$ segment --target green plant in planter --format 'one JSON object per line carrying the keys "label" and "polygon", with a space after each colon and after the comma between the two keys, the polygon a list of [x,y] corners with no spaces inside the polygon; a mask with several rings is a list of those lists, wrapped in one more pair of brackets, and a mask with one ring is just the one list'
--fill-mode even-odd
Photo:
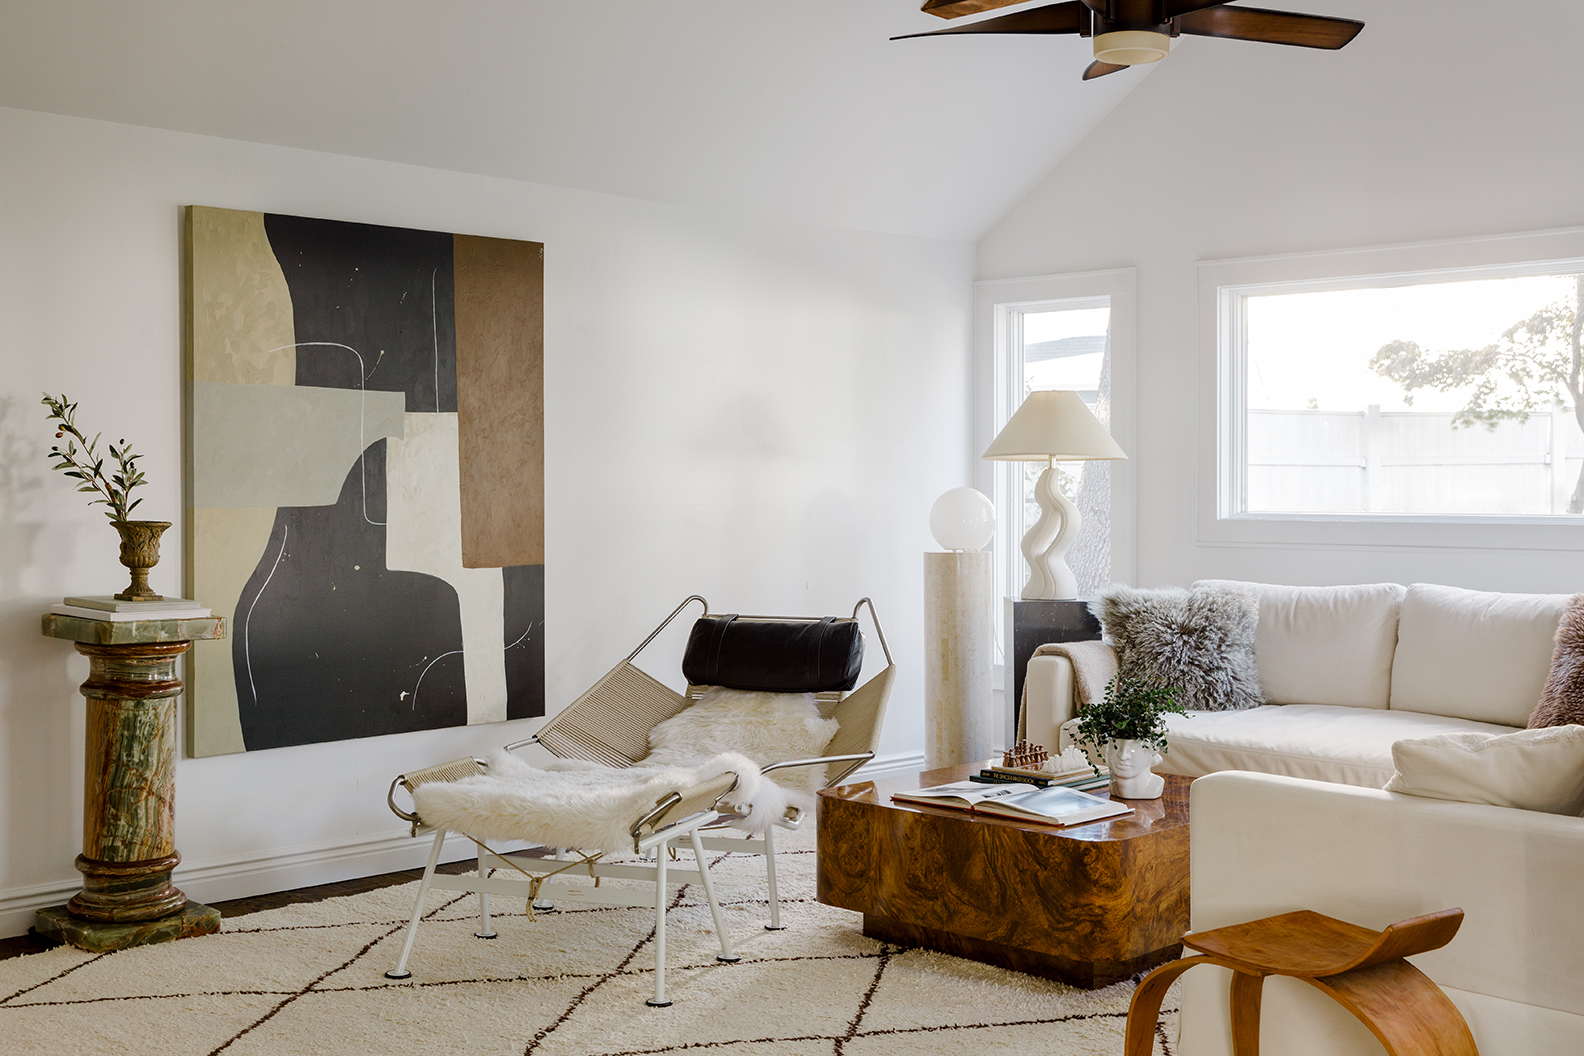
{"label": "green plant in planter", "polygon": [[1165,714],[1186,714],[1186,709],[1175,699],[1180,691],[1177,687],[1156,685],[1142,679],[1125,678],[1119,674],[1106,684],[1102,700],[1087,706],[1079,713],[1076,739],[1081,744],[1091,745],[1103,754],[1106,745],[1116,742],[1135,740],[1163,754],[1167,751]]}
{"label": "green plant in planter", "polygon": [[107,505],[106,515],[121,537],[120,562],[132,572],[129,586],[114,598],[124,601],[159,601],[164,599],[148,586],[149,570],[158,563],[160,535],[172,525],[162,521],[132,521],[128,516],[143,500],[131,498],[132,489],[145,484],[145,477],[136,465],[141,455],[134,453],[126,440],[107,445],[108,454],[116,465],[106,474],[106,460],[98,454],[99,433],[90,440],[75,424],[76,405],[63,394],[57,398],[45,392],[41,402],[48,408],[47,420],[55,423],[55,438],[69,438],[66,447],[52,446],[49,455],[55,462],[53,468],[80,482],[76,491],[98,495],[89,503]]}
{"label": "green plant in planter", "polygon": [[100,497],[90,500],[90,504],[107,504],[106,515],[111,522],[126,522],[130,511],[142,502],[141,498],[129,501],[131,490],[145,483],[144,475],[137,467],[137,460],[143,456],[133,452],[125,439],[107,445],[109,456],[116,461],[118,468],[106,476],[104,459],[96,452],[101,433],[90,440],[74,423],[77,404],[69,402],[64,394],[57,398],[45,393],[41,402],[49,409],[48,420],[56,423],[56,438],[69,438],[65,450],[58,445],[51,446],[50,457],[59,461],[51,467],[81,482],[76,489],[80,492],[97,493]]}

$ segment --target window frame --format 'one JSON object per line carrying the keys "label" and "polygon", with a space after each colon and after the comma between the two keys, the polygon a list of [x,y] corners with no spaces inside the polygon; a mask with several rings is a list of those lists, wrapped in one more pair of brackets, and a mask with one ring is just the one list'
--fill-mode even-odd
{"label": "window frame", "polygon": [[983,280],[975,283],[974,399],[971,460],[973,486],[993,499],[998,514],[994,551],[996,650],[1001,648],[1002,597],[1019,597],[1021,584],[1014,584],[1021,555],[1018,536],[1002,512],[1010,507],[1021,462],[986,462],[980,456],[1016,407],[1021,393],[1022,371],[1020,330],[1021,316],[1031,311],[1098,306],[1097,301],[1107,299],[1110,308],[1111,402],[1110,432],[1130,459],[1111,463],[1111,567],[1113,580],[1132,584],[1136,576],[1136,271],[1128,268],[1002,280]]}
{"label": "window frame", "polygon": [[1405,286],[1425,283],[1584,271],[1584,227],[1554,231],[1317,253],[1199,262],[1199,456],[1201,468],[1198,501],[1198,543],[1225,546],[1364,547],[1390,550],[1435,548],[1584,551],[1584,524],[1559,519],[1565,515],[1472,515],[1248,512],[1239,509],[1245,474],[1246,362],[1243,346],[1246,298],[1256,294]]}

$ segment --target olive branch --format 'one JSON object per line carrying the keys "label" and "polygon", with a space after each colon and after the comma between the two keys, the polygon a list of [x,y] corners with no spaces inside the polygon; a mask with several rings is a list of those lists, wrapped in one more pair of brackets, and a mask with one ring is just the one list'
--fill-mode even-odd
{"label": "olive branch", "polygon": [[106,516],[112,523],[127,520],[130,512],[143,501],[139,498],[128,502],[131,490],[145,483],[145,477],[136,464],[142,456],[133,452],[125,439],[107,445],[107,450],[116,467],[108,477],[105,473],[105,460],[96,452],[101,433],[89,438],[74,423],[77,404],[69,402],[64,394],[57,398],[46,392],[40,402],[49,409],[48,420],[56,423],[56,439],[69,438],[64,451],[58,444],[51,447],[49,457],[59,460],[51,467],[80,482],[75,490],[100,495],[89,503],[109,506]]}

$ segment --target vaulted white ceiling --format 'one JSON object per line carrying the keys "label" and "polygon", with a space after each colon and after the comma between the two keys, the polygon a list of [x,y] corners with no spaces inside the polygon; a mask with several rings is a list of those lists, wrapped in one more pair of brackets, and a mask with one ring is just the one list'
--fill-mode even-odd
{"label": "vaulted white ceiling", "polygon": [[958,240],[974,240],[1015,203],[1149,71],[1136,69],[1082,84],[1089,42],[1075,37],[968,37],[890,42],[889,35],[945,26],[908,0],[51,0],[0,4],[0,105],[402,162],[796,221]]}

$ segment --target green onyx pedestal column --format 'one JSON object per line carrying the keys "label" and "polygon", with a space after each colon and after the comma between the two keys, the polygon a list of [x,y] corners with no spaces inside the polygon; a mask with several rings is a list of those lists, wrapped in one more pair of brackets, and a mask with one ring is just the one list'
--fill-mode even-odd
{"label": "green onyx pedestal column", "polygon": [[175,666],[193,640],[225,638],[225,619],[218,617],[110,622],[49,614],[43,618],[43,634],[75,642],[77,650],[90,658],[90,677],[79,689],[87,699],[83,848],[74,865],[84,875],[83,889],[65,905],[38,911],[36,929],[41,935],[98,952],[216,932],[221,920],[217,910],[188,900],[172,883],[172,871],[181,859],[174,845],[174,794],[176,757],[176,704],[183,687]]}

